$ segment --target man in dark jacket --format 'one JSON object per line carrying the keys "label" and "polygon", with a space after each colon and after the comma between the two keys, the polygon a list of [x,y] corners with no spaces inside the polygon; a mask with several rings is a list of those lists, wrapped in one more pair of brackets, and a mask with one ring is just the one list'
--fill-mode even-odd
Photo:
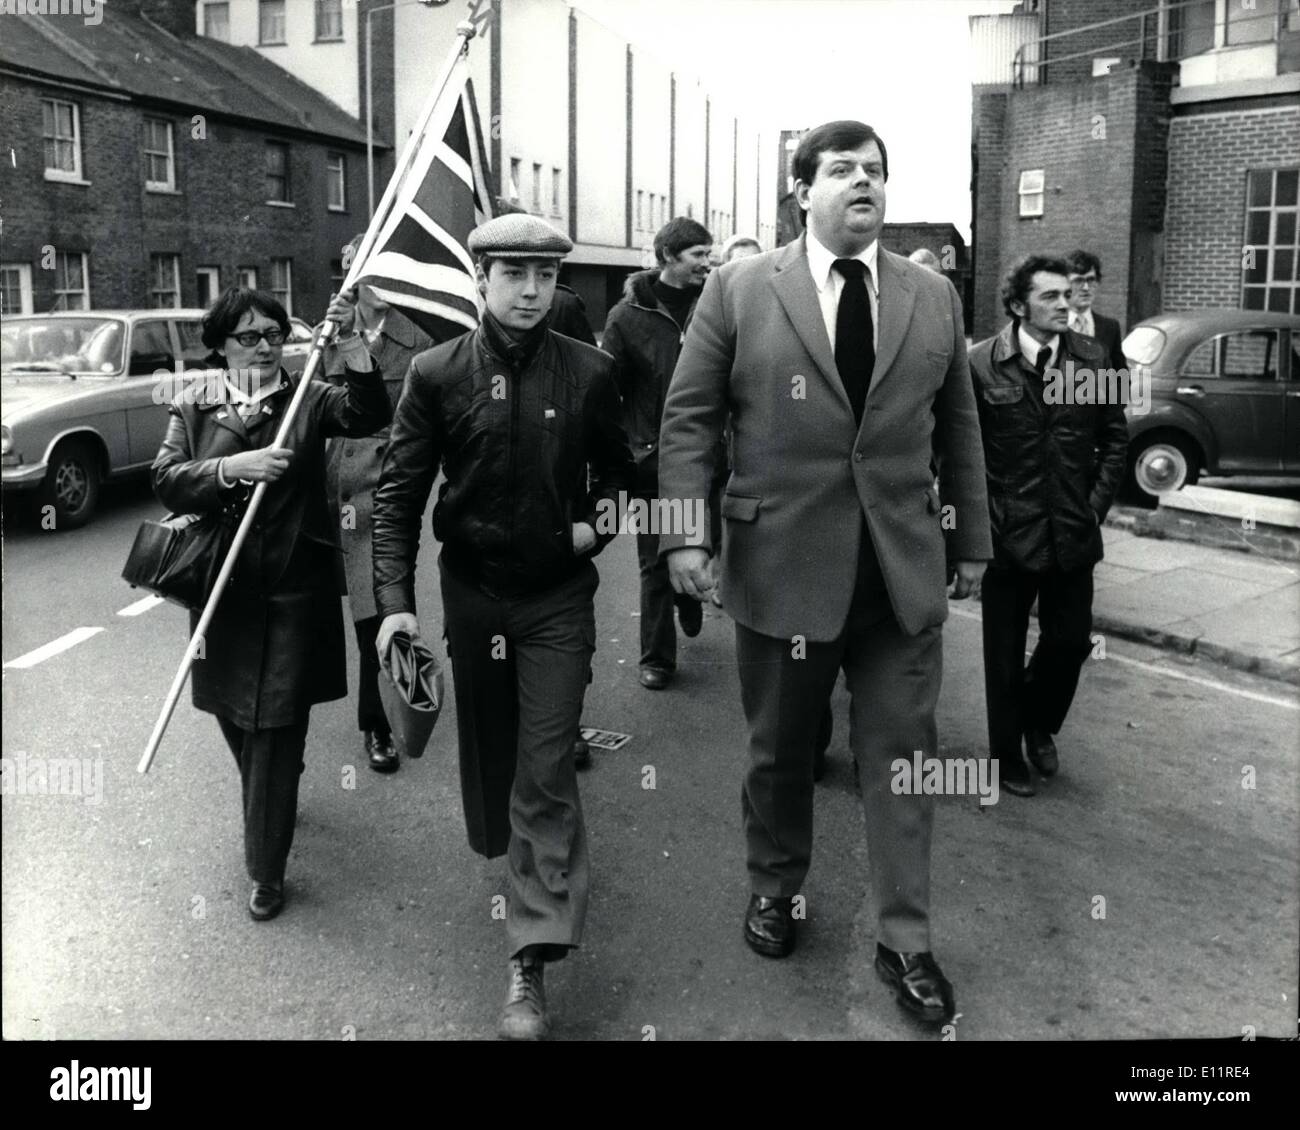
{"label": "man in dark jacket", "polygon": [[[659,432],[666,392],[679,355],[686,328],[709,271],[712,235],[695,220],[678,216],[655,235],[654,247],[659,269],[636,273],[627,278],[623,298],[610,310],[601,346],[617,363],[616,376],[623,401],[624,424],[637,464],[636,497],[647,500],[657,498]],[[637,546],[641,583],[640,612],[640,681],[647,689],[660,690],[670,684],[676,668],[676,638],[672,613],[675,605],[684,634],[694,638],[702,628],[702,605],[689,597],[673,592],[666,564],[660,560],[658,532],[637,531]]]}
{"label": "man in dark jacket", "polygon": [[[1090,645],[1093,568],[1103,555],[1101,526],[1124,474],[1128,432],[1123,411],[1127,382],[1103,379],[1108,359],[1097,340],[1069,331],[1070,268],[1063,260],[1032,256],[1014,266],[1003,288],[1004,307],[1013,320],[1000,334],[977,345],[970,357],[984,445],[994,557],[983,579],[983,635],[990,756],[1000,760],[1000,786],[1019,796],[1033,795],[1035,782],[1019,751],[1022,734],[1031,763],[1047,778],[1058,770],[1058,754],[1052,738],[1067,716]],[[1040,637],[1027,669],[1024,663],[1028,616],[1037,597]]]}
{"label": "man in dark jacket", "polygon": [[549,1029],[543,986],[543,962],[563,958],[581,939],[589,882],[587,847],[573,757],[573,743],[595,643],[593,596],[599,580],[591,559],[613,535],[601,518],[633,484],[634,467],[622,428],[612,362],[606,355],[546,327],[560,259],[573,245],[543,221],[527,215],[505,215],[471,232],[468,249],[478,257],[478,287],[487,304],[479,328],[416,357],[398,406],[375,502],[373,548],[380,655],[397,629],[418,634],[413,585],[421,517],[440,466],[445,476],[433,515],[433,533],[443,544],[440,562],[445,628],[455,687],[463,805],[471,848],[488,858],[508,853],[510,886],[505,918],[510,951],[510,988],[500,1030],[508,1038],[542,1038]]}
{"label": "man in dark jacket", "polygon": [[1070,330],[1095,338],[1105,350],[1106,366],[1117,370],[1125,367],[1126,363],[1122,348],[1123,331],[1119,321],[1096,312],[1093,308],[1100,286],[1102,274],[1100,260],[1094,253],[1079,249],[1070,253],[1065,260],[1070,269]]}

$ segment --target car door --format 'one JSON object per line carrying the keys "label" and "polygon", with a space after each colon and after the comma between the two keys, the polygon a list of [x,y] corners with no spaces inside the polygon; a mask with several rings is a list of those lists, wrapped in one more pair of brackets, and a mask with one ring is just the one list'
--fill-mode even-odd
{"label": "car door", "polygon": [[1181,365],[1174,397],[1204,418],[1214,436],[1218,459],[1209,467],[1210,472],[1272,474],[1281,469],[1284,438],[1284,386],[1279,377],[1279,333],[1276,329],[1253,328],[1221,334],[1206,340],[1190,352]]}
{"label": "car door", "polygon": [[127,409],[127,427],[130,463],[134,465],[150,463],[156,456],[167,427],[167,407],[176,383],[176,359],[178,350],[171,319],[159,318],[137,321],[133,328],[128,359],[127,382],[131,393]]}
{"label": "car door", "polygon": [[1288,360],[1288,370],[1285,374],[1285,435],[1283,449],[1283,466],[1287,471],[1300,472],[1300,329],[1283,330],[1284,348],[1283,356]]}

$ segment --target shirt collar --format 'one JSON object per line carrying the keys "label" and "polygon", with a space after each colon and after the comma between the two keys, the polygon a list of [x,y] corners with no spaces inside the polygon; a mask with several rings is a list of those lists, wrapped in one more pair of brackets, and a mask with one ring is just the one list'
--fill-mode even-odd
{"label": "shirt collar", "polygon": [[[1042,347],[1027,331],[1021,322],[1018,326],[1018,340],[1020,352],[1031,368],[1036,369],[1038,355]],[[1048,366],[1054,365],[1058,353],[1060,341],[1060,334],[1052,336],[1045,344],[1051,351],[1048,361]]]}
{"label": "shirt collar", "polygon": [[1077,328],[1077,332],[1081,332],[1090,336],[1095,336],[1095,323],[1092,310],[1091,309],[1082,312],[1072,311],[1072,328]]}
{"label": "shirt collar", "polygon": [[[830,280],[829,277],[835,260],[844,256],[837,256],[823,245],[810,230],[806,234],[806,246],[809,268],[818,291],[823,291]],[[862,252],[852,257],[861,261],[867,266],[873,291],[879,294],[877,266],[878,262],[878,240],[873,240]]]}
{"label": "shirt collar", "polygon": [[246,393],[234,382],[230,378],[228,374],[223,374],[225,389],[232,402],[237,405],[255,405],[284,388],[283,371],[279,380],[260,385],[256,392],[250,394]]}

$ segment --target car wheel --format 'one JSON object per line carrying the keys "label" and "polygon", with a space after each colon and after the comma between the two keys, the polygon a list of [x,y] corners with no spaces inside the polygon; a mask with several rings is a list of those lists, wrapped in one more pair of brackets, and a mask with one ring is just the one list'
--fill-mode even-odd
{"label": "car wheel", "polygon": [[1195,483],[1199,475],[1200,463],[1199,454],[1191,443],[1182,437],[1165,434],[1144,438],[1136,448],[1131,460],[1130,475],[1131,484],[1139,497],[1153,502],[1162,495]]}
{"label": "car wheel", "polygon": [[59,530],[75,529],[88,523],[96,510],[100,491],[101,469],[98,452],[92,444],[84,440],[71,439],[60,443],[53,452],[45,478],[35,495],[38,518],[50,513],[46,508],[52,508],[54,517],[52,528]]}

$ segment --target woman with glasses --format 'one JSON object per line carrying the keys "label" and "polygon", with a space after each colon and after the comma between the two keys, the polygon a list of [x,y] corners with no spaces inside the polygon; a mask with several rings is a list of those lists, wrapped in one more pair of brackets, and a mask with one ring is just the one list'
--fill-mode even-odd
{"label": "woman with glasses", "polygon": [[[155,494],[175,513],[225,512],[236,521],[259,481],[269,485],[208,630],[191,678],[194,707],[215,715],[241,775],[246,866],[253,885],[248,911],[258,921],[274,917],[284,907],[284,870],[293,835],[310,706],[346,696],[345,650],[340,600],[339,520],[328,504],[325,487],[325,440],[333,435],[366,436],[389,423],[392,410],[379,372],[354,329],[355,309],[350,297],[335,296],[326,315],[339,325],[339,349],[346,366],[344,386],[312,380],[281,447],[273,443],[298,381],[281,368],[282,348],[290,329],[286,310],[272,295],[234,287],[224,292],[203,319],[202,339],[219,370],[171,405],[168,430],[152,469]],[[191,632],[197,625],[198,613],[191,613]]]}

